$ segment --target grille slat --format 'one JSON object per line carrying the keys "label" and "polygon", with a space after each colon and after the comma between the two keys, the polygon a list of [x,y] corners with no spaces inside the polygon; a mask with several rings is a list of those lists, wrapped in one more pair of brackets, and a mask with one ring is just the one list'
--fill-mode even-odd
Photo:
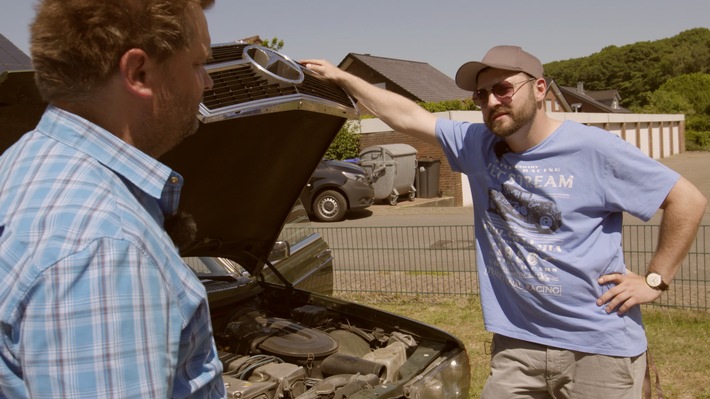
{"label": "grille slat", "polygon": [[232,61],[238,61],[243,59],[243,49],[248,46],[248,44],[242,43],[234,43],[236,44],[220,45],[216,45],[211,48],[212,52],[212,59],[206,65],[211,65],[223,62]]}

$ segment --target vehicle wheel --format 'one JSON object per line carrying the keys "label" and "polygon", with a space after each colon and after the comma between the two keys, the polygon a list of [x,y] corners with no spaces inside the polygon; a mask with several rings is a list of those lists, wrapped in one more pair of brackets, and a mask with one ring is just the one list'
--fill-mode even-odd
{"label": "vehicle wheel", "polygon": [[335,222],[343,219],[347,210],[347,204],[346,200],[339,192],[331,190],[326,190],[319,194],[313,202],[313,211],[316,218],[322,222]]}
{"label": "vehicle wheel", "polygon": [[395,206],[397,204],[398,200],[398,196],[394,194],[389,196],[388,201],[391,206]]}

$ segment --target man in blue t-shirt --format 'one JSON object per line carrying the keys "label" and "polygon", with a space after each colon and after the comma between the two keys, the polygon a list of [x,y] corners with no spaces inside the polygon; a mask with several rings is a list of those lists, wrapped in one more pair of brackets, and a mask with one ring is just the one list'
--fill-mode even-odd
{"label": "man in blue t-shirt", "polygon": [[[638,305],[654,301],[667,289],[690,246],[706,206],[706,199],[691,183],[610,132],[569,121],[562,122],[547,117],[545,103],[547,88],[540,60],[516,46],[497,46],[488,51],[481,62],[467,62],[457,71],[456,85],[473,93],[473,101],[480,107],[485,124],[440,119],[403,97],[374,86],[321,60],[304,60],[305,65],[339,84],[393,129],[431,143],[440,143],[453,170],[467,174],[473,198],[476,236],[477,262],[485,327],[494,334],[491,372],[483,391],[483,398],[599,398],[640,398],[646,367],[647,343]],[[658,209],[664,209],[658,247],[643,277],[625,268],[621,243],[623,211],[648,221]]]}

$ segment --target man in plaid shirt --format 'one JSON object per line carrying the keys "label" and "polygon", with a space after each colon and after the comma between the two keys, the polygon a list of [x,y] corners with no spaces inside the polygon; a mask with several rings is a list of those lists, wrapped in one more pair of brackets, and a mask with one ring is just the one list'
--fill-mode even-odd
{"label": "man in plaid shirt", "polygon": [[201,283],[181,259],[175,245],[164,229],[164,223],[176,213],[183,177],[155,160],[197,129],[197,110],[203,92],[213,85],[203,66],[210,56],[210,38],[203,9],[214,1],[198,0],[44,0],[37,4],[37,16],[31,27],[31,51],[38,90],[49,105],[35,130],[26,134],[0,157],[0,324],[0,398],[112,398],[223,397],[225,393],[212,332],[206,293]]}

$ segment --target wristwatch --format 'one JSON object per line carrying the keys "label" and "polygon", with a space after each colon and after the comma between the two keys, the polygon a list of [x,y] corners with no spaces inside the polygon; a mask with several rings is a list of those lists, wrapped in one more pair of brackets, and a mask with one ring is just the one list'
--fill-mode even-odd
{"label": "wristwatch", "polygon": [[662,276],[660,274],[652,272],[647,272],[645,279],[646,282],[651,288],[663,291],[667,290],[670,286],[662,280]]}

